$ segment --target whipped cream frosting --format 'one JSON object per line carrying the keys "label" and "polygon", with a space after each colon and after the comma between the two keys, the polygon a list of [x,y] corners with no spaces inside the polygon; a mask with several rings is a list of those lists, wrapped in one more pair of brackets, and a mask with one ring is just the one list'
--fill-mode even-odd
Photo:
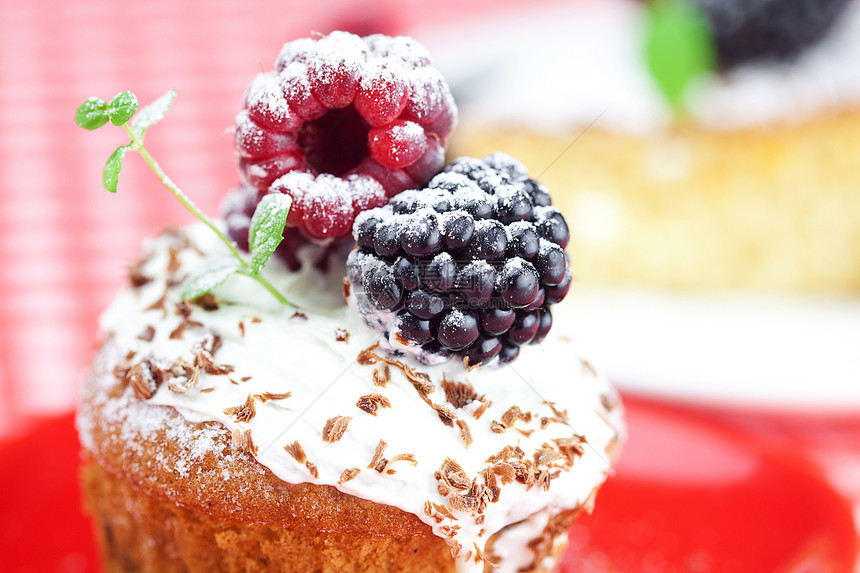
{"label": "whipped cream frosting", "polygon": [[[611,471],[611,462],[622,434],[621,410],[615,390],[560,336],[524,350],[513,364],[468,369],[456,360],[428,367],[409,355],[391,357],[378,347],[381,335],[367,327],[343,301],[343,266],[324,274],[305,263],[301,272],[289,273],[274,259],[266,269],[267,278],[302,309],[282,307],[254,281],[236,276],[216,290],[217,311],[193,305],[180,312],[179,281],[202,262],[203,257],[227,252],[207,228],[195,226],[149,240],[137,271],[149,282],[122,291],[101,318],[101,329],[122,352],[135,351],[131,366],[144,360],[168,370],[180,360],[197,365],[202,351],[213,366],[159,385],[146,403],[172,407],[190,422],[218,421],[233,432],[234,443],[250,451],[260,463],[286,482],[328,484],[354,496],[397,507],[418,516],[451,545],[459,573],[483,572],[482,554],[499,563],[499,572],[512,572],[547,560],[565,536],[564,528],[552,527],[554,514],[590,505],[593,493]],[[78,421],[85,447],[94,448],[87,420]],[[526,544],[535,537],[545,539],[544,552],[536,555]],[[486,540],[505,529],[489,548]]]}
{"label": "whipped cream frosting", "polygon": [[[522,126],[551,132],[589,125],[624,133],[646,133],[666,128],[674,117],[645,66],[643,55],[644,3],[631,0],[604,0],[529,4],[528,9],[499,7],[477,18],[460,18],[449,25],[411,31],[434,55],[434,62],[448,79],[464,117],[494,125]],[[860,103],[860,70],[855,63],[860,59],[860,1],[852,0],[826,37],[789,62],[753,61],[704,79],[690,91],[689,108],[692,118],[711,128],[732,129],[796,120],[819,111]]]}

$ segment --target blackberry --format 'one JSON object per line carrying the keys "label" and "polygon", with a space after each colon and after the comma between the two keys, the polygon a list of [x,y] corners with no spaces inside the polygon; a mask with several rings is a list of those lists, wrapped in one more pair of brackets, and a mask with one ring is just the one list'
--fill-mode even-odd
{"label": "blackberry", "polygon": [[284,45],[275,63],[275,71],[260,73],[246,89],[242,111],[236,116],[234,144],[242,182],[264,193],[286,193],[294,199],[286,227],[300,229],[303,237],[322,244],[348,236],[357,213],[387,204],[388,199],[401,191],[425,184],[444,164],[445,141],[457,123],[457,109],[447,83],[431,64],[426,50],[411,38],[373,35],[362,38],[346,32],[335,32],[320,38],[304,38]]}
{"label": "blackberry", "polygon": [[521,345],[541,342],[552,326],[550,306],[562,300],[570,289],[571,275],[565,250],[570,235],[565,219],[552,205],[547,188],[530,178],[521,163],[505,154],[497,153],[483,159],[457,158],[422,189],[406,191],[391,199],[387,206],[366,211],[357,217],[353,232],[357,245],[348,258],[347,266],[352,295],[350,301],[370,326],[386,333],[390,342],[404,348],[421,348],[420,357],[431,363],[458,356],[472,365],[489,361],[498,356],[502,363],[516,358]]}
{"label": "blackberry", "polygon": [[848,0],[691,0],[702,8],[712,28],[716,45],[717,54],[721,67],[728,68],[756,59],[786,60],[797,56],[808,46],[820,40],[827,34],[846,7]]}

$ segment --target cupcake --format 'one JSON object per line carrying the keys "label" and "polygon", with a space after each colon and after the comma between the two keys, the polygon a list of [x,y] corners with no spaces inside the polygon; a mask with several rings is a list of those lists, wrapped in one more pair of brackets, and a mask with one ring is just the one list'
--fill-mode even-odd
{"label": "cupcake", "polygon": [[[592,510],[597,490],[611,472],[624,431],[618,395],[566,337],[553,335],[551,307],[565,297],[570,286],[567,225],[543,185],[528,177],[523,165],[505,154],[455,160],[440,172],[444,143],[456,120],[456,108],[422,49],[409,39],[334,35],[286,44],[273,72],[261,74],[250,86],[236,123],[236,145],[242,186],[225,199],[225,219],[171,230],[149,240],[129,273],[129,283],[101,317],[101,344],[83,386],[77,420],[83,451],[82,486],[108,571],[553,571],[565,545],[568,527],[580,512]],[[114,106],[90,101],[88,119]],[[360,136],[339,138],[339,128]]]}

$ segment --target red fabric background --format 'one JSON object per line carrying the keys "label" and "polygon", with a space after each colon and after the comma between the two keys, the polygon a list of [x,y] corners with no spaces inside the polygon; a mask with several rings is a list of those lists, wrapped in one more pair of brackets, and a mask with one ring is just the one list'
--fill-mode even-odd
{"label": "red fabric background", "polygon": [[108,99],[121,90],[132,89],[145,105],[172,87],[181,92],[166,120],[147,135],[147,146],[166,171],[207,213],[215,214],[220,197],[237,181],[230,129],[246,85],[261,68],[270,69],[283,42],[315,32],[348,29],[358,32],[408,32],[411,26],[451,17],[455,5],[457,15],[494,8],[500,3],[482,0],[464,5],[449,1],[281,1],[242,2],[225,0],[203,2],[159,0],[143,2],[28,0],[0,1],[0,436],[22,426],[18,423],[35,413],[65,411],[72,407],[78,382],[90,356],[96,336],[96,318],[123,280],[123,266],[136,255],[141,238],[163,227],[188,222],[189,216],[148,171],[138,156],[128,158],[116,196],[101,189],[101,169],[110,152],[127,139],[121,129],[107,127],[89,134],[73,123],[74,110],[87,96],[96,95]]}

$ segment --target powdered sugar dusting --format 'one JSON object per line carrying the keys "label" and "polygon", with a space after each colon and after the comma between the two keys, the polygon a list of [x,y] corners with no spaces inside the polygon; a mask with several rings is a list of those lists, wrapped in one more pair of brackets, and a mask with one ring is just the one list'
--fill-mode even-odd
{"label": "powdered sugar dusting", "polygon": [[[343,492],[412,512],[455,548],[484,547],[490,535],[545,508],[554,512],[582,505],[609,469],[607,449],[618,439],[620,409],[607,410],[600,397],[613,391],[593,370],[568,368],[574,358],[566,343],[546,340],[542,350],[521,355],[516,372],[510,368],[468,370],[458,361],[426,367],[408,353],[394,358],[378,349],[379,338],[350,308],[315,302],[325,295],[329,278],[305,264],[300,273],[289,274],[275,262],[266,271],[270,281],[303,307],[307,320],[288,320],[292,311],[272,305],[264,290],[252,281],[227,283],[214,292],[222,304],[215,312],[192,307],[187,317],[149,307],[160,298],[169,310],[179,303],[177,288],[169,283],[201,261],[199,253],[175,236],[164,236],[153,243],[142,271],[153,280],[136,288],[123,291],[100,321],[108,336],[89,381],[78,419],[82,442],[92,452],[100,442],[93,437],[105,426],[121,428],[114,443],[147,444],[160,451],[156,458],[182,484],[182,477],[201,471],[195,461],[210,455],[237,460],[248,458],[247,451],[223,445],[227,436],[236,431],[252,440],[259,465],[246,463],[247,471],[262,472],[264,466],[286,482],[330,484]],[[519,447],[528,461],[553,440],[574,440],[581,432],[587,436],[589,447],[571,457],[570,468],[540,471],[523,466],[522,480],[501,485],[497,501],[477,504],[478,520],[466,496],[441,490],[437,472],[447,459],[455,459],[469,480],[474,476],[481,492],[488,459]],[[180,394],[162,383],[148,402],[137,399],[128,387],[120,395],[112,391],[119,382],[111,371],[132,350],[136,360],[148,359],[165,365],[187,356],[217,333],[216,363],[232,365],[231,374],[200,372],[197,386]],[[457,409],[442,387],[449,380],[465,381],[484,402]],[[279,395],[290,392],[289,400],[256,402],[255,416],[239,419],[223,412],[266,392]],[[210,255],[222,254],[225,249],[201,224],[186,231],[197,248]],[[350,480],[340,479],[349,468],[364,468],[373,457],[381,438],[387,443],[385,471],[362,471]],[[351,417],[348,430],[335,443],[322,442],[327,421],[339,416]],[[363,416],[355,403],[368,394],[379,394],[391,406]],[[480,573],[484,566],[462,552],[456,561],[459,573]],[[283,447],[298,441],[314,469],[297,462]],[[242,489],[241,475],[217,470],[211,481],[230,479],[230,488]],[[373,383],[378,361],[389,360],[386,385]],[[177,458],[157,445],[162,435],[186,452]],[[515,423],[529,435],[503,429],[513,422],[512,406],[530,415],[518,416]],[[145,325],[155,325],[152,341],[137,338]],[[428,501],[442,508],[450,517],[425,512]],[[185,319],[193,321],[178,338],[169,335]],[[170,251],[177,249],[178,268],[170,272]],[[348,340],[336,340],[336,328],[350,332]],[[550,424],[541,428],[540,418],[570,420]],[[143,477],[151,473],[144,467],[131,467]],[[232,500],[229,487],[216,493]],[[462,437],[463,427],[469,430],[468,448]],[[377,264],[370,256],[359,267]],[[356,304],[356,288],[352,289],[349,302]],[[515,541],[527,552],[526,539]],[[513,573],[503,562],[500,572]],[[561,370],[568,379],[557,383]],[[190,423],[178,422],[177,412]]]}

